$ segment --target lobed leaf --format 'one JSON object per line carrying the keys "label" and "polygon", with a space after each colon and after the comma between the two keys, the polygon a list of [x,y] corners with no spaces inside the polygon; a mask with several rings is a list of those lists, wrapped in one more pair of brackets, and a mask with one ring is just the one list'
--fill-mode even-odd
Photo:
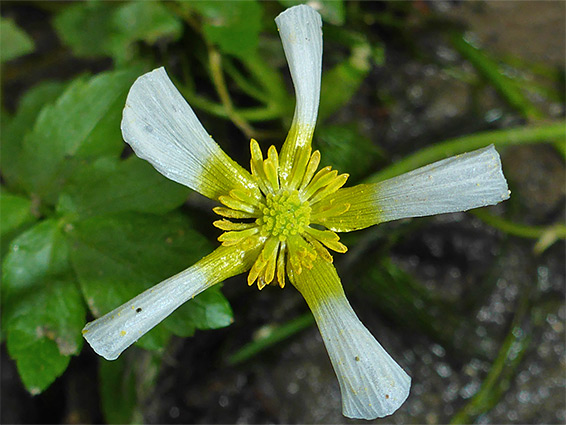
{"label": "lobed leaf", "polygon": [[136,211],[146,213],[163,214],[180,206],[186,199],[190,190],[184,186],[168,180],[160,174],[148,163],[133,156],[124,161],[111,157],[100,158],[79,168],[65,187],[59,199],[57,208],[59,212],[75,218],[85,219],[92,216],[119,213],[129,211]]}
{"label": "lobed leaf", "polygon": [[12,241],[9,252],[4,259],[2,266],[3,283],[2,288],[2,301],[4,305],[21,292],[29,290],[37,286],[39,281],[47,277],[65,273],[68,269],[68,249],[59,224],[56,220],[50,219],[38,223]]}
{"label": "lobed leaf", "polygon": [[20,100],[16,114],[7,124],[2,123],[1,136],[2,142],[0,145],[0,164],[2,176],[9,187],[18,187],[21,179],[21,172],[18,167],[19,157],[23,144],[24,137],[34,125],[38,115],[44,106],[53,102],[59,97],[65,87],[65,83],[55,82],[43,82],[31,88],[24,94]]}
{"label": "lobed leaf", "polygon": [[55,17],[54,24],[56,30],[64,43],[68,45],[77,57],[90,57],[111,56],[119,63],[123,63],[133,58],[137,52],[135,44],[138,40],[154,45],[160,38],[176,39],[181,35],[182,27],[180,20],[174,15],[162,4],[158,2],[138,2],[124,3],[102,2],[81,2],[65,8]]}
{"label": "lobed leaf", "polygon": [[64,44],[68,45],[76,56],[91,58],[102,56],[108,53],[108,37],[113,33],[112,28],[112,22],[109,18],[113,13],[116,8],[116,3],[112,2],[80,2],[68,6],[62,9],[60,13],[56,15],[53,21],[54,27],[59,37]]}
{"label": "lobed leaf", "polygon": [[113,57],[120,60],[131,58],[135,52],[134,45],[136,41],[143,41],[151,45],[155,44],[161,39],[175,40],[179,38],[182,32],[182,24],[179,18],[170,12],[162,3],[156,2],[130,2],[116,9],[112,17],[113,29],[116,31],[111,36],[109,47],[110,52]]}
{"label": "lobed leaf", "polygon": [[39,393],[50,385],[66,369],[70,355],[79,353],[83,342],[80,334],[85,318],[85,311],[80,292],[72,279],[68,277],[68,250],[59,225],[55,220],[46,220],[36,225],[16,238],[10,246],[10,250],[3,262],[2,309],[2,325],[7,341],[9,355],[16,360],[18,371],[25,386],[32,394]]}
{"label": "lobed leaf", "polygon": [[135,77],[140,73],[138,69],[103,73],[91,78],[79,78],[72,82],[54,104],[47,105],[42,109],[32,130],[25,137],[20,157],[19,169],[24,186],[30,194],[35,194],[48,203],[54,203],[58,192],[64,184],[67,177],[73,171],[68,159],[94,157],[102,155],[118,156],[124,147],[120,132],[121,111],[125,102],[126,94]]}
{"label": "lobed leaf", "polygon": [[83,343],[80,332],[85,320],[85,310],[80,293],[73,280],[45,279],[32,290],[23,292],[4,309],[4,316],[8,353],[16,362],[19,374],[27,390],[33,394],[43,391],[59,376],[65,371],[70,359],[70,355],[79,353]]}

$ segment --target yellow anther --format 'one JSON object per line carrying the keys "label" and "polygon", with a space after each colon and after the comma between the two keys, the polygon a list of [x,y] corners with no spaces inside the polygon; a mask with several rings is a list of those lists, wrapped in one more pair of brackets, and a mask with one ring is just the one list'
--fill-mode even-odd
{"label": "yellow anther", "polygon": [[[218,198],[223,206],[213,208],[216,213],[227,218],[215,221],[214,225],[225,232],[217,239],[225,246],[238,245],[244,250],[261,242],[263,246],[252,266],[248,275],[248,285],[256,284],[260,290],[271,283],[284,288],[286,272],[291,280],[305,269],[311,269],[315,260],[319,258],[329,262],[333,261],[328,249],[343,253],[348,249],[339,242],[339,237],[332,231],[315,229],[309,226],[313,223],[324,225],[326,218],[342,214],[350,208],[348,204],[334,205],[331,195],[343,186],[348,178],[347,174],[340,175],[329,167],[325,167],[317,171],[320,161],[320,152],[312,152],[310,145],[301,146],[294,153],[292,161],[283,154],[280,158],[275,147],[271,146],[265,159],[257,142],[253,138],[250,142],[251,160],[251,172],[260,189],[257,193],[245,188],[234,189]],[[246,222],[234,222],[228,219],[242,219]]]}
{"label": "yellow anther", "polygon": [[248,229],[255,226],[255,224],[253,223],[235,223],[225,219],[221,219],[223,220],[218,220],[213,222],[213,225],[218,228],[225,231],[235,231]]}

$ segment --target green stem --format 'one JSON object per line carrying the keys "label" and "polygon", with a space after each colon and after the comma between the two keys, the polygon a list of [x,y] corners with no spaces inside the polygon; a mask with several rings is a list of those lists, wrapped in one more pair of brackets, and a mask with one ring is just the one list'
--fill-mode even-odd
{"label": "green stem", "polygon": [[313,325],[314,321],[312,314],[310,312],[302,315],[276,328],[267,334],[249,343],[233,354],[229,356],[227,361],[231,366],[245,361],[263,351],[301,331]]}
{"label": "green stem", "polygon": [[501,71],[498,63],[492,59],[485,53],[467,42],[461,34],[454,34],[451,39],[453,45],[459,53],[473,65],[480,75],[484,77],[500,94],[510,105],[521,113],[525,118],[532,119],[542,119],[544,116],[523,94],[520,86]]}
{"label": "green stem", "polygon": [[214,85],[227,114],[233,123],[249,138],[253,137],[256,133],[249,123],[238,114],[235,110],[224,78],[222,66],[222,55],[210,44],[208,45],[209,57],[209,63]]}
{"label": "green stem", "polygon": [[[176,84],[180,91],[190,104],[195,107],[202,110],[224,119],[230,119],[230,118],[225,108],[222,104],[217,103],[195,93],[187,87],[183,86],[180,84]],[[274,120],[280,117],[280,109],[274,105],[270,105],[266,107],[253,107],[240,109],[234,108],[238,115],[248,121],[255,122]]]}
{"label": "green stem", "polygon": [[447,157],[487,146],[493,144],[499,147],[511,145],[542,143],[552,141],[558,144],[566,144],[566,121],[560,121],[541,126],[524,126],[500,130],[489,131],[451,139],[420,150],[391,165],[369,177],[366,182],[378,182],[398,175]]}
{"label": "green stem", "polygon": [[449,424],[466,424],[473,423],[478,416],[487,412],[495,406],[508,389],[519,365],[530,344],[531,336],[527,331],[528,327],[521,327],[521,323],[530,316],[530,300],[533,290],[531,288],[526,290],[520,300],[510,329],[500,348],[499,352],[479,390],[462,409],[455,414]]}
{"label": "green stem", "polygon": [[242,59],[242,63],[250,75],[268,94],[270,101],[277,104],[282,111],[285,107],[288,103],[293,103],[287,92],[285,83],[280,74],[269,66],[264,59],[253,53]]}
{"label": "green stem", "polygon": [[548,226],[532,226],[523,224],[519,224],[491,214],[483,209],[476,209],[472,213],[487,224],[504,232],[516,236],[525,238],[538,239],[534,249],[535,254],[540,254],[553,244],[560,239],[566,239],[566,225],[558,223]]}
{"label": "green stem", "polygon": [[232,61],[228,59],[225,62],[224,68],[226,72],[239,87],[247,94],[260,102],[265,104],[269,103],[270,99],[269,94],[264,92],[245,77],[234,65]]}
{"label": "green stem", "polygon": [[504,232],[512,235],[526,238],[539,239],[549,232],[555,233],[556,237],[562,239],[566,239],[566,225],[559,224],[548,226],[534,226],[516,223],[494,215],[482,209],[472,211],[474,215],[487,224]]}

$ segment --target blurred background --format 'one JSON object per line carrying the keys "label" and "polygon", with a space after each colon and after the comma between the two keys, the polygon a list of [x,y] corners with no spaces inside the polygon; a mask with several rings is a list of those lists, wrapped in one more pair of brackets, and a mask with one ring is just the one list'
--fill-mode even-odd
{"label": "blurred background", "polygon": [[[192,264],[218,245],[211,201],[160,176],[150,165],[136,158],[122,141],[119,125],[127,91],[138,75],[163,65],[218,144],[247,169],[251,136],[264,147],[282,144],[292,117],[295,97],[273,18],[296,1],[274,2],[101,2],[2,2],[0,44],[2,70],[1,149],[2,357],[1,361],[2,423],[353,423],[342,415],[338,383],[308,308],[294,288],[249,288],[241,275],[189,302],[114,362],[104,361],[83,343],[80,331],[85,324],[154,284]],[[321,0],[308,3],[323,14],[324,45],[321,104],[314,144],[322,153],[323,162],[351,175],[348,184],[385,179],[454,154],[496,144],[512,194],[511,199],[497,206],[462,213],[394,222],[340,236],[350,251],[334,259],[352,306],[372,333],[414,379],[410,397],[395,414],[376,423],[564,423],[565,417],[565,157],[565,3],[552,1],[418,1],[386,2]]]}

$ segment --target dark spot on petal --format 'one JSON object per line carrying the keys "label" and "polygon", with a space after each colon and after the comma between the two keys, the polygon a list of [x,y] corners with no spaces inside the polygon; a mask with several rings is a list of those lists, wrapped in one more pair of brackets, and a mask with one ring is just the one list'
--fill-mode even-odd
{"label": "dark spot on petal", "polygon": [[386,399],[389,399],[390,397],[387,393],[385,396]]}
{"label": "dark spot on petal", "polygon": [[136,310],[136,313],[140,313],[142,310],[143,309],[138,307]]}
{"label": "dark spot on petal", "polygon": [[360,361],[360,357],[359,356],[355,356],[355,361]]}

